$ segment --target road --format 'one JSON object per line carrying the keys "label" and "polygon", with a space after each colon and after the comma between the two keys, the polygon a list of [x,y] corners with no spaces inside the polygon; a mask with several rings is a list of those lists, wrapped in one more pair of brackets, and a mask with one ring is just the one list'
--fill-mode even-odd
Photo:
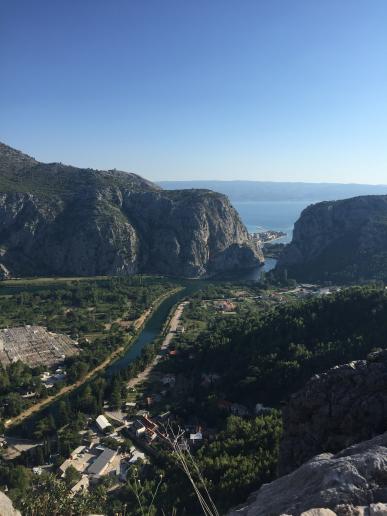
{"label": "road", "polygon": [[[64,387],[54,395],[44,399],[26,409],[18,415],[10,419],[6,420],[4,424],[5,428],[9,428],[20,423],[34,414],[35,414],[56,401],[63,396],[68,394],[81,386],[89,380],[95,375],[107,367],[125,350],[125,346],[121,346],[113,351],[105,360],[79,380],[72,384]],[[136,331],[140,330],[152,312],[152,308],[148,308],[134,323]],[[160,302],[177,291],[175,289],[165,294],[164,294],[155,301],[153,305],[153,309],[156,309]]]}
{"label": "road", "polygon": [[180,303],[174,313],[171,319],[169,326],[169,330],[162,344],[161,349],[161,350],[165,350],[169,347],[170,343],[174,336],[178,327],[180,320],[181,317],[185,307],[189,302],[187,301],[183,301],[185,302]]}
{"label": "road", "polygon": [[[172,340],[176,333],[184,308],[188,303],[188,301],[184,301],[178,305],[170,321],[167,335],[165,337],[161,346],[161,351],[165,352],[169,347]],[[161,359],[161,355],[157,355],[153,361],[141,372],[134,378],[130,380],[127,384],[127,388],[130,389],[135,387],[139,384],[147,380],[149,380],[155,367]]]}
{"label": "road", "polygon": [[110,364],[125,348],[122,345],[113,352],[100,364],[95,368],[87,373],[86,375],[76,382],[70,385],[64,387],[56,394],[42,400],[28,408],[13,418],[7,420],[4,425],[6,429],[17,424],[18,424],[57,400],[59,398],[71,392],[92,378],[96,374]]}

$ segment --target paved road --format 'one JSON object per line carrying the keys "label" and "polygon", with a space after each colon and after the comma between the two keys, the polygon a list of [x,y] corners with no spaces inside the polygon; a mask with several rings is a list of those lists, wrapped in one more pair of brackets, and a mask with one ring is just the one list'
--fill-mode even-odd
{"label": "paved road", "polygon": [[[161,350],[164,351],[168,349],[173,338],[175,336],[178,325],[185,306],[190,302],[184,301],[178,305],[173,315],[169,324],[169,329],[167,334],[161,346]],[[128,389],[132,388],[145,381],[149,379],[155,367],[160,360],[161,356],[157,355],[153,361],[146,368],[134,378],[129,381],[127,385]]]}
{"label": "paved road", "polygon": [[185,302],[180,303],[177,308],[172,317],[170,322],[168,334],[166,336],[161,347],[161,350],[164,350],[168,348],[175,334],[179,324],[180,320],[181,317],[185,307],[189,302],[187,301],[183,301]]}

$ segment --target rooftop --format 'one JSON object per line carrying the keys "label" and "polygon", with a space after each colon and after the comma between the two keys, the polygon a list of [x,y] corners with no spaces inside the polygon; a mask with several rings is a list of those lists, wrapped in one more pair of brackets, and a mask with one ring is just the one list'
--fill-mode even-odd
{"label": "rooftop", "polygon": [[107,447],[89,467],[87,471],[88,474],[98,476],[102,474],[107,466],[110,464],[117,454],[117,451],[108,448]]}
{"label": "rooftop", "polygon": [[100,415],[96,418],[96,422],[98,426],[101,430],[105,430],[107,428],[112,426],[108,420],[104,415]]}

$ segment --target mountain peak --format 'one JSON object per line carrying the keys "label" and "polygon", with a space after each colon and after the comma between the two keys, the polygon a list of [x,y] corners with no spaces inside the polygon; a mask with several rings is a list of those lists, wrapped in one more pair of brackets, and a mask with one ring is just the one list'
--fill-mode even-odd
{"label": "mountain peak", "polygon": [[0,143],[0,172],[11,169],[15,171],[20,170],[24,168],[33,166],[39,163],[32,157],[1,142]]}
{"label": "mountain peak", "polygon": [[81,168],[57,162],[49,163],[43,163],[24,153],[0,142],[0,192],[14,192],[18,193],[25,192],[42,195],[70,195],[95,188],[100,189],[117,186],[133,191],[149,191],[160,190],[160,187],[136,174],[115,170],[96,170],[89,168]]}

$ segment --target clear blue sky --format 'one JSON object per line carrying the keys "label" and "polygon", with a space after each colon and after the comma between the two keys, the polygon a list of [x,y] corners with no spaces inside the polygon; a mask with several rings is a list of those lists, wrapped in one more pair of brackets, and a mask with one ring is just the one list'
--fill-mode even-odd
{"label": "clear blue sky", "polygon": [[76,165],[135,171],[150,179],[238,179],[328,181],[385,183],[387,179],[387,0],[0,0],[0,140],[46,161],[60,161]]}

